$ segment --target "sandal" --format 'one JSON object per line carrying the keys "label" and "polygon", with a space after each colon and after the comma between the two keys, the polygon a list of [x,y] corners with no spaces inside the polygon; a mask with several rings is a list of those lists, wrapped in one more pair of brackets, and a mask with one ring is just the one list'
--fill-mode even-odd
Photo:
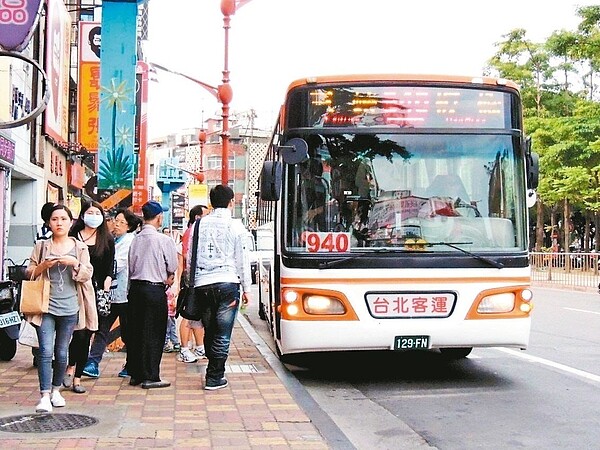
{"label": "sandal", "polygon": [[65,388],[69,388],[72,386],[73,382],[73,375],[69,374],[65,374],[64,378],[62,383]]}
{"label": "sandal", "polygon": [[72,386],[72,390],[74,393],[81,394],[85,393],[86,391],[85,387],[84,387],[80,384],[73,384]]}

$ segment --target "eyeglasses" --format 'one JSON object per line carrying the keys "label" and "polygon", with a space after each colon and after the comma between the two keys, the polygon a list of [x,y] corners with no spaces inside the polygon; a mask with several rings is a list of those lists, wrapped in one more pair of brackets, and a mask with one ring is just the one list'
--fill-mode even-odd
{"label": "eyeglasses", "polygon": [[127,221],[121,220],[114,220],[114,224],[124,225],[128,225]]}

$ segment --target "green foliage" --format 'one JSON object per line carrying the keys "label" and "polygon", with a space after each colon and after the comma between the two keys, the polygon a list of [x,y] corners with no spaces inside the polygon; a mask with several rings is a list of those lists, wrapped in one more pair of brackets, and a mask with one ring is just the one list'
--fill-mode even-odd
{"label": "green foliage", "polygon": [[600,5],[577,7],[576,12],[581,19],[577,29],[555,31],[543,42],[534,42],[528,39],[526,30],[515,29],[502,36],[502,41],[496,44],[497,51],[488,62],[486,73],[514,80],[520,85],[524,110],[525,131],[532,137],[533,150],[540,155],[540,182],[537,195],[546,207],[546,214],[553,213],[558,215],[567,199],[574,213],[583,216],[600,213],[600,106],[598,102],[596,86],[600,86]]}
{"label": "green foliage", "polygon": [[100,188],[107,189],[131,188],[131,181],[133,177],[133,163],[129,155],[125,156],[122,145],[115,151],[107,151],[107,159],[101,159],[99,165],[99,174],[102,181]]}

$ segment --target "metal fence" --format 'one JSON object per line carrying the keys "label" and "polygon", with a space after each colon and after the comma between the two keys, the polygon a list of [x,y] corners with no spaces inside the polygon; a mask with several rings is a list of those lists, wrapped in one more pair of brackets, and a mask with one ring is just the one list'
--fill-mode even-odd
{"label": "metal fence", "polygon": [[559,287],[588,288],[597,289],[600,281],[600,274],[599,267],[600,253],[552,253],[530,252],[531,274],[532,283],[549,284]]}

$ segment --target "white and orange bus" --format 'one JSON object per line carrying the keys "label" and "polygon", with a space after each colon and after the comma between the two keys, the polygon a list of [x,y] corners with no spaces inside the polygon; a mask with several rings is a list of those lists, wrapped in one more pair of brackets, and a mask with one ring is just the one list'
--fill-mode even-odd
{"label": "white and orange bus", "polygon": [[537,185],[538,160],[524,134],[520,94],[516,84],[503,79],[406,75],[354,75],[307,78],[293,82],[289,87],[261,173],[258,222],[274,226],[274,259],[260,264],[259,313],[269,322],[280,357],[307,352],[358,350],[438,350],[452,358],[466,357],[474,347],[501,346],[525,349],[529,341],[531,304],[527,197]]}

